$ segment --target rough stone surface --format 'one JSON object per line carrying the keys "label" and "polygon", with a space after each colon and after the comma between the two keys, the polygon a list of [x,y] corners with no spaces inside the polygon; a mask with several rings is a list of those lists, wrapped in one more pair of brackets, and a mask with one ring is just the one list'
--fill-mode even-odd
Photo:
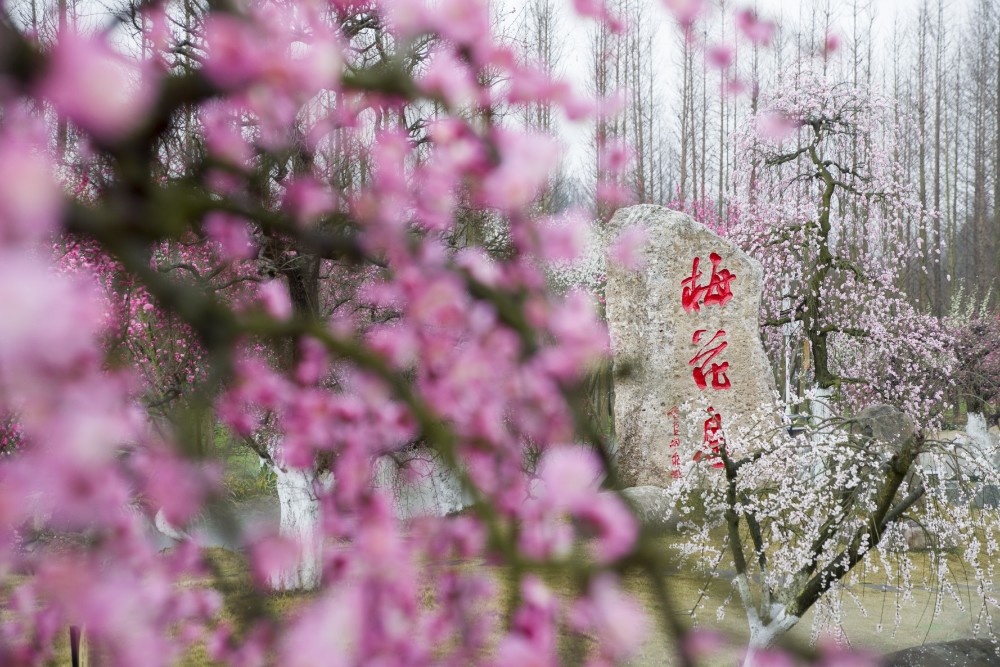
{"label": "rough stone surface", "polygon": [[678,522],[675,507],[668,494],[663,488],[655,486],[641,486],[623,489],[622,493],[633,505],[636,517],[643,524],[654,529],[665,531],[675,530]]}
{"label": "rough stone surface", "polygon": [[895,550],[907,551],[924,550],[933,547],[936,540],[930,535],[925,527],[910,519],[906,519],[900,523],[901,540],[895,546]]}
{"label": "rough stone surface", "polygon": [[911,419],[904,413],[893,407],[886,405],[873,405],[863,409],[853,421],[852,427],[855,433],[868,438],[872,438],[897,449],[914,436],[915,428]]}
{"label": "rough stone surface", "polygon": [[425,447],[415,447],[378,458],[375,465],[375,483],[377,487],[389,490],[393,499],[393,508],[397,518],[406,520],[421,516],[443,516],[459,511],[469,505],[469,501],[462,489],[458,478],[433,450]]}
{"label": "rough stone surface", "polygon": [[988,639],[970,639],[930,644],[908,648],[884,656],[882,662],[885,667],[1000,667],[1000,656],[995,645]]}
{"label": "rough stone surface", "polygon": [[[678,471],[671,453],[681,451],[681,468],[691,460],[691,452],[703,444],[710,406],[720,417],[723,431],[773,402],[776,394],[773,376],[760,339],[758,318],[763,276],[761,266],[732,243],[721,238],[686,215],[656,206],[644,205],[620,209],[609,224],[611,235],[636,224],[647,228],[646,264],[639,273],[609,266],[606,292],[606,306],[615,366],[614,411],[617,453],[622,482],[628,486],[668,486]],[[684,280],[692,278],[694,260],[699,257],[700,286],[708,285],[713,274],[712,253],[719,255],[718,274],[727,271],[736,276],[729,284],[733,296],[725,303],[699,302],[697,310],[683,307]],[[729,345],[704,367],[709,372],[713,363],[729,363],[724,375],[715,378],[721,386],[728,379],[729,389],[713,388],[710,375],[703,390],[697,385],[691,360],[703,350],[712,348],[724,341]],[[720,330],[726,333],[709,346],[705,346]],[[781,425],[775,414],[773,424],[776,431]],[[681,446],[671,446],[676,437]],[[703,332],[695,343],[695,334]]]}

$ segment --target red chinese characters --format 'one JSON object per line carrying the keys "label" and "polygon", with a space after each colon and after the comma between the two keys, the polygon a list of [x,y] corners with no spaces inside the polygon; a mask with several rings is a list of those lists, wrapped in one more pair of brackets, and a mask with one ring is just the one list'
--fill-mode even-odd
{"label": "red chinese characters", "polygon": [[[710,382],[713,389],[721,390],[730,388],[731,384],[727,374],[729,367],[729,361],[716,362],[715,358],[721,354],[728,346],[728,342],[724,340],[726,334],[725,330],[718,330],[712,338],[703,344],[695,356],[689,361],[689,365],[694,366],[693,375],[694,380],[699,389],[705,390]],[[696,331],[692,339],[692,344],[698,345],[707,330],[701,329]]]}
{"label": "red chinese characters", "polygon": [[[737,276],[727,269],[720,268],[722,257],[713,251],[709,256],[711,271],[706,283],[701,282],[705,274],[700,269],[701,257],[694,257],[690,276],[681,280],[681,300],[683,309],[688,313],[699,314],[702,306],[725,306],[733,297],[732,284]],[[732,388],[728,373],[731,364],[723,358],[728,345],[725,329],[717,329],[711,336],[708,329],[697,329],[690,340],[697,350],[688,363],[692,368],[692,378],[699,389],[726,390]],[[725,442],[722,430],[722,416],[711,406],[703,426],[703,443],[694,457],[695,462],[705,457],[714,469],[725,467],[719,455]],[[670,442],[673,478],[679,477],[679,457],[677,451],[680,445],[675,415],[674,428],[674,437]]]}
{"label": "red chinese characters", "polygon": [[707,410],[709,417],[704,423],[703,428],[703,449],[695,453],[694,460],[697,461],[704,456],[715,460],[712,464],[712,468],[724,468],[724,463],[718,459],[720,449],[724,444],[724,439],[722,428],[721,414],[717,413],[713,407],[709,407]]}
{"label": "red chinese characters", "polygon": [[692,273],[690,277],[682,280],[682,307],[689,312],[698,312],[701,305],[715,305],[724,306],[733,296],[731,284],[737,277],[727,269],[718,270],[722,259],[717,253],[711,253],[709,257],[712,267],[711,273],[708,283],[703,285],[698,282],[704,274],[699,269],[700,257],[695,257],[693,261]]}
{"label": "red chinese characters", "polygon": [[678,407],[674,407],[666,413],[673,419],[673,425],[672,438],[669,444],[671,455],[671,475],[673,479],[679,479],[681,476],[680,466],[681,462],[679,451],[680,443],[680,425],[679,421],[680,415]]}

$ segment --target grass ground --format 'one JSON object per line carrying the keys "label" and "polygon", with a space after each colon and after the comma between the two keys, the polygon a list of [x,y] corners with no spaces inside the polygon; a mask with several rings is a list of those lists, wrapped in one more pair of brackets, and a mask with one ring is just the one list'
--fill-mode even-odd
{"label": "grass ground", "polygon": [[215,429],[212,455],[218,460],[225,462],[223,485],[231,501],[238,503],[276,495],[274,474],[265,466],[261,466],[259,456],[248,447],[241,444],[221,425],[216,425]]}
{"label": "grass ground", "polygon": [[[919,644],[974,636],[982,607],[973,594],[975,581],[957,581],[961,602],[946,597],[939,601],[937,591],[917,587],[906,599],[893,582],[884,579],[861,582],[852,589],[853,598],[845,604],[839,629],[854,647],[881,653]],[[690,570],[682,569],[670,576],[669,583],[675,597],[676,611],[689,625],[716,630],[730,636],[734,647],[739,647],[747,634],[745,617],[727,582],[718,579],[705,587],[705,581]],[[238,626],[254,604],[263,603],[270,613],[282,615],[290,613],[309,598],[308,594],[278,594],[265,596],[262,601],[254,592],[245,561],[239,554],[215,548],[209,553],[217,572],[209,584],[223,592],[226,602],[223,616]],[[663,631],[654,631],[630,664],[639,667],[674,664],[673,650],[668,636]],[[625,585],[645,606],[655,621],[658,610],[645,577],[638,574],[625,577]],[[791,645],[805,649],[809,646],[814,615],[811,611],[789,634],[787,639]],[[486,571],[501,584],[510,576],[505,569],[476,562],[455,565]],[[202,648],[194,648],[182,663],[182,667],[204,667],[211,665]],[[734,648],[708,659],[705,664],[710,667],[734,664],[738,649]],[[558,593],[572,590],[568,577],[550,576],[547,581]],[[918,580],[926,565],[916,553]],[[494,611],[499,614],[505,601],[496,599]],[[933,609],[940,602],[942,611],[934,619]],[[956,560],[954,565],[961,571],[957,557],[950,557]]]}
{"label": "grass ground", "polygon": [[[857,583],[846,600],[838,629],[853,646],[883,653],[922,643],[962,638],[982,634],[982,604],[974,597],[975,582],[960,574],[956,589],[961,596],[959,601],[947,597],[942,600],[934,585],[916,587],[908,597],[899,592],[898,582],[875,578]],[[720,579],[708,582],[691,568],[680,568],[668,578],[676,606],[674,611],[690,625],[721,631],[731,637],[734,647],[746,640],[746,618],[728,582]],[[274,594],[261,597],[252,584],[245,558],[236,552],[218,548],[208,552],[214,571],[212,578],[197,584],[212,586],[224,595],[223,617],[238,628],[244,625],[247,618],[260,611],[280,616],[289,614],[311,597],[307,594]],[[216,446],[229,448],[225,482],[231,501],[239,504],[274,495],[274,477],[261,468],[256,454],[222,440]],[[637,667],[673,664],[675,655],[666,633],[654,631],[631,664]],[[637,573],[626,577],[623,584],[647,609],[656,622],[659,612],[646,577]],[[802,647],[809,646],[815,612],[810,612],[788,635],[789,642]],[[487,572],[501,585],[512,576],[505,569],[478,562],[453,565]],[[205,667],[211,664],[202,647],[193,647],[180,664],[184,667]],[[568,577],[548,576],[548,584],[558,592],[568,593],[573,587]],[[68,664],[69,644],[63,632],[53,665]],[[735,651],[724,652],[707,661],[707,665],[731,665],[736,657]],[[928,567],[928,555],[916,553],[916,580],[921,582]],[[962,572],[962,565],[957,556],[951,555],[953,571]],[[505,600],[497,600],[493,605],[495,613],[500,614]],[[662,549],[669,550],[671,538],[662,537]],[[937,604],[942,605],[936,617],[933,612]]]}
{"label": "grass ground", "polygon": [[239,448],[233,450],[228,456],[223,485],[230,500],[236,503],[245,502],[265,497],[272,497],[276,496],[275,477],[268,467],[260,465],[259,457],[253,452],[246,448]]}

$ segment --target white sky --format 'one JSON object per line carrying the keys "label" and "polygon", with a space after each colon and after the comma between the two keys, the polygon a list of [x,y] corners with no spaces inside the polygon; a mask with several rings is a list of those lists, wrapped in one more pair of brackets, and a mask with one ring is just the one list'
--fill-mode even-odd
{"label": "white sky", "polygon": [[[753,1],[727,0],[729,15],[726,35],[733,35],[732,8],[755,8],[762,18],[769,19],[794,30],[797,26],[807,25],[813,8],[821,15],[829,11],[834,32],[840,35],[842,44],[848,41],[852,33],[852,8],[857,5],[862,16],[872,16],[872,39],[875,47],[874,62],[886,63],[892,56],[893,32],[901,27],[914,25],[917,13],[924,0],[759,0]],[[565,9],[562,28],[567,37],[561,65],[562,75],[582,90],[586,90],[590,22],[575,16],[569,0],[561,0]],[[679,59],[679,49],[676,29],[661,0],[649,0],[652,11],[651,20],[657,31],[659,48],[653,56],[658,69],[662,71],[665,97],[669,98],[671,93],[669,82],[680,78],[675,64]],[[567,148],[567,164],[579,164],[588,159],[588,127],[563,123],[560,131]],[[972,0],[946,0],[946,21],[953,26],[965,25],[966,9]],[[517,10],[526,0],[505,0],[505,6]],[[718,25],[718,0],[708,0],[715,9],[714,25]],[[931,8],[936,8],[936,0],[925,0]],[[848,57],[843,50],[839,57]]]}

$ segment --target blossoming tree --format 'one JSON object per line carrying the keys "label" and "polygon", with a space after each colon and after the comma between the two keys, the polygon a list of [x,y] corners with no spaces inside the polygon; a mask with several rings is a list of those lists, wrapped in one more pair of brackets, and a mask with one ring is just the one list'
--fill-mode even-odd
{"label": "blossoming tree", "polygon": [[[914,584],[914,562],[906,554],[919,532],[931,546],[928,586],[954,577],[943,549],[960,547],[981,592],[992,587],[998,540],[995,512],[975,506],[981,485],[998,483],[998,473],[979,453],[932,440],[955,363],[951,335],[941,323],[914,310],[899,291],[898,270],[910,250],[899,243],[910,217],[924,215],[892,156],[891,104],[870,91],[834,83],[807,72],[794,75],[763,97],[759,112],[742,133],[746,153],[738,220],[732,235],[762,262],[765,272],[765,341],[779,360],[783,335],[807,342],[812,359],[813,419],[803,444],[774,429],[777,406],[762,406],[762,413],[728,425],[719,444],[720,472],[690,450],[681,479],[669,489],[680,512],[681,552],[717,577],[721,569],[734,571],[733,586],[748,619],[750,642],[746,665],[813,609],[818,627],[837,628],[855,581],[892,572],[903,583],[903,598]],[[995,608],[996,600],[984,592],[983,605]]]}
{"label": "blossoming tree", "polygon": [[766,338],[775,361],[782,358],[782,334],[790,334],[793,344],[805,342],[810,387],[814,388],[813,414],[829,417],[832,401],[842,399],[854,409],[874,399],[901,407],[923,426],[928,426],[950,370],[948,333],[937,321],[914,310],[902,293],[900,270],[917,249],[905,246],[905,228],[917,218],[935,214],[924,210],[893,151],[903,127],[895,123],[892,101],[865,87],[835,82],[813,73],[806,64],[802,72],[792,73],[765,94],[759,112],[740,129],[740,143],[744,155],[738,190],[740,221],[733,231],[734,238],[764,264],[769,289],[765,295],[764,322],[770,333]]}
{"label": "blossoming tree", "polygon": [[965,406],[967,418],[965,432],[980,449],[984,456],[996,457],[996,451],[990,440],[989,429],[1000,424],[1000,341],[1000,317],[985,313],[971,313],[969,317],[953,316],[947,320],[955,335],[956,369],[956,386],[960,400]]}

